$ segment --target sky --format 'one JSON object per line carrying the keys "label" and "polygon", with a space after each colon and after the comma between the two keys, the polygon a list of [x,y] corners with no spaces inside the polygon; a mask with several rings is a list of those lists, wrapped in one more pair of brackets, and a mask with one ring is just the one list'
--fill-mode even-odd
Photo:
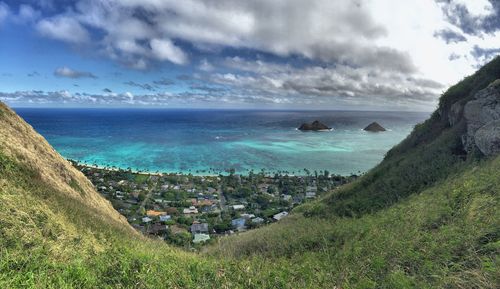
{"label": "sky", "polygon": [[0,0],[0,100],[12,106],[57,107],[119,107],[305,109],[388,110],[432,111],[439,97],[449,86],[467,76],[500,53],[500,0],[182,0],[24,0],[10,1]]}

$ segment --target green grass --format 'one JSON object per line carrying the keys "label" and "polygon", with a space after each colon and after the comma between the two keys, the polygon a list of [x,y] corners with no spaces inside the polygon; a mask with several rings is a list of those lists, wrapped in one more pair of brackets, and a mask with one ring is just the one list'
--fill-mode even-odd
{"label": "green grass", "polygon": [[464,172],[452,175],[436,186],[412,196],[389,208],[357,218],[339,217],[328,218],[306,217],[297,214],[276,224],[221,241],[213,254],[230,259],[277,263],[289,268],[293,266],[318,270],[323,274],[325,286],[335,284],[350,288],[494,288],[499,281],[498,257],[500,246],[500,179],[500,158],[468,165]]}

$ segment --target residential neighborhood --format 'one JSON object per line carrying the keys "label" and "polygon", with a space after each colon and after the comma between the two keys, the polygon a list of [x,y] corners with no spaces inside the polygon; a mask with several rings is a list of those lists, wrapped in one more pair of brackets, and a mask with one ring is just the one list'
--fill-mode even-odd
{"label": "residential neighborhood", "polygon": [[291,210],[299,204],[313,200],[338,186],[354,180],[357,176],[353,175],[347,177],[330,174],[326,172],[296,176],[281,174],[268,175],[263,172],[257,174],[251,173],[245,176],[232,173],[214,176],[200,176],[180,174],[153,174],[134,172],[130,170],[106,169],[72,163],[90,179],[100,194],[110,201],[116,210],[123,214],[135,229],[152,238],[160,238],[169,243],[183,247],[191,248],[210,243],[219,237],[246,231],[286,218]]}

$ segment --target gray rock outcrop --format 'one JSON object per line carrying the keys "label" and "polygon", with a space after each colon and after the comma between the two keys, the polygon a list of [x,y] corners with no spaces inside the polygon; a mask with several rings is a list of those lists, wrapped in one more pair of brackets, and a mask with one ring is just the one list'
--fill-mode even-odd
{"label": "gray rock outcrop", "polygon": [[[466,151],[471,152],[475,146],[486,156],[494,155],[500,153],[500,81],[497,80],[484,89],[478,92],[471,101],[467,102],[463,108],[463,115],[466,125],[466,134],[462,136],[462,142]],[[450,116],[450,124],[457,122],[455,114],[460,110],[452,106]]]}

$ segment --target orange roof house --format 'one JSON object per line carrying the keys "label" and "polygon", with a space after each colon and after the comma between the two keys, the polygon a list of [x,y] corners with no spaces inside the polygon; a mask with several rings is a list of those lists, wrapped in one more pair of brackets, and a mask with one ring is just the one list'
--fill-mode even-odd
{"label": "orange roof house", "polygon": [[147,216],[152,217],[157,217],[162,215],[166,215],[167,213],[165,212],[152,210],[148,210],[146,213]]}

